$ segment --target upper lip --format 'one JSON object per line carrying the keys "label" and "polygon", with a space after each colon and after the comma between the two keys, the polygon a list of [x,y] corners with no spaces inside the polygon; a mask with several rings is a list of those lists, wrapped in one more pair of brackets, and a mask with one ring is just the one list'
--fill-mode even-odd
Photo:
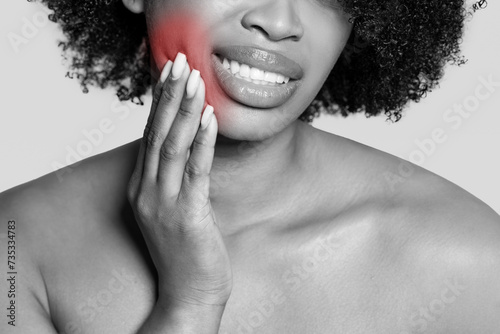
{"label": "upper lip", "polygon": [[224,46],[213,49],[215,54],[226,58],[229,60],[234,60],[240,63],[242,63],[270,72],[274,72],[289,77],[290,79],[299,80],[303,75],[303,71],[301,66],[294,61],[279,53],[273,51],[255,47],[234,45],[235,46]]}

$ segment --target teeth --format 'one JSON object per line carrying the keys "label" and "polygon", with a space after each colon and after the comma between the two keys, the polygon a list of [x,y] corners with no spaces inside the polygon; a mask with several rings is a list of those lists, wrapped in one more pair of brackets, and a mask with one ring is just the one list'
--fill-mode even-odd
{"label": "teeth", "polygon": [[255,80],[259,80],[259,81],[264,79],[264,71],[260,70],[256,68],[251,68],[250,73],[250,78]]}
{"label": "teeth", "polygon": [[228,60],[227,58],[223,58],[222,63],[223,67],[230,71],[235,77],[251,82],[258,84],[265,85],[273,85],[287,83],[289,82],[290,78],[277,73],[264,71],[257,68],[251,67],[246,64],[240,64],[233,60]]}
{"label": "teeth", "polygon": [[239,72],[240,71],[240,67],[239,63],[235,61],[231,61],[230,65],[231,67],[231,73],[234,74]]}
{"label": "teeth", "polygon": [[275,73],[269,72],[265,72],[264,79],[265,81],[272,82],[276,82],[277,76],[279,76]]}
{"label": "teeth", "polygon": [[247,80],[245,81],[251,82],[256,84],[265,85],[275,86],[277,84],[275,83],[271,83],[266,81],[256,80],[252,79],[248,77],[243,77],[238,73],[236,73],[235,76],[236,77],[240,79]]}
{"label": "teeth", "polygon": [[249,66],[245,64],[241,64],[240,66],[240,70],[239,72],[240,76],[245,77],[251,78],[250,77],[250,68]]}

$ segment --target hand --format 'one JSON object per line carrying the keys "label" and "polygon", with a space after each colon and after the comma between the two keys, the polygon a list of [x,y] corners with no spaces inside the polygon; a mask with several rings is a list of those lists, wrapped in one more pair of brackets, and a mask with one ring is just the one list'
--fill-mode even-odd
{"label": "hand", "polygon": [[213,160],[214,148],[217,132],[217,123],[212,107],[208,105],[203,114],[202,123],[206,128],[200,127],[200,117],[205,99],[205,84],[198,71],[190,71],[186,58],[183,54],[179,53],[174,62],[168,61],[154,90],[153,103],[140,148],[137,162],[128,187],[128,197],[158,273],[159,282],[158,286],[159,300],[169,304],[222,306],[227,302],[232,288],[232,274],[229,257],[219,230],[209,197],[210,172]]}

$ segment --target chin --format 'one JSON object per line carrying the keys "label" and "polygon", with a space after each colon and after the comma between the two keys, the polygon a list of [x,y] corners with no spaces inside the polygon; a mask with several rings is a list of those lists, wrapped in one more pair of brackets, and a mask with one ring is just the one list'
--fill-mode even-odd
{"label": "chin", "polygon": [[279,133],[292,124],[299,116],[287,114],[284,107],[280,108],[260,109],[247,107],[238,103],[227,103],[222,110],[215,110],[214,112],[218,122],[218,133],[223,136],[229,139],[241,141],[259,141],[271,138]]}

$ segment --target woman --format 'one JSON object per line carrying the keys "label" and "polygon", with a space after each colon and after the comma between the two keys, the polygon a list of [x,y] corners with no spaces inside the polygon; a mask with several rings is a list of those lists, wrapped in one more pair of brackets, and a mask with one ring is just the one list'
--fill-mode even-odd
{"label": "woman", "polygon": [[[25,291],[17,296],[20,329],[24,333],[253,333],[494,333],[499,329],[498,305],[500,298],[499,217],[489,207],[451,183],[396,158],[339,137],[314,129],[306,124],[322,106],[345,114],[364,110],[369,116],[382,112],[397,120],[407,100],[417,100],[439,80],[445,60],[460,62],[458,47],[464,13],[462,0],[446,3],[425,2],[339,3],[333,1],[127,0],[120,2],[48,3],[69,38],[66,47],[79,51],[72,64],[82,83],[114,84],[123,98],[140,98],[149,86],[149,67],[156,68],[153,103],[143,139],[75,165],[71,179],[60,183],[54,173],[2,194],[0,200],[2,220],[18,221],[16,233],[25,240],[18,266],[18,285]],[[386,174],[400,176],[397,183],[387,181]]]}

